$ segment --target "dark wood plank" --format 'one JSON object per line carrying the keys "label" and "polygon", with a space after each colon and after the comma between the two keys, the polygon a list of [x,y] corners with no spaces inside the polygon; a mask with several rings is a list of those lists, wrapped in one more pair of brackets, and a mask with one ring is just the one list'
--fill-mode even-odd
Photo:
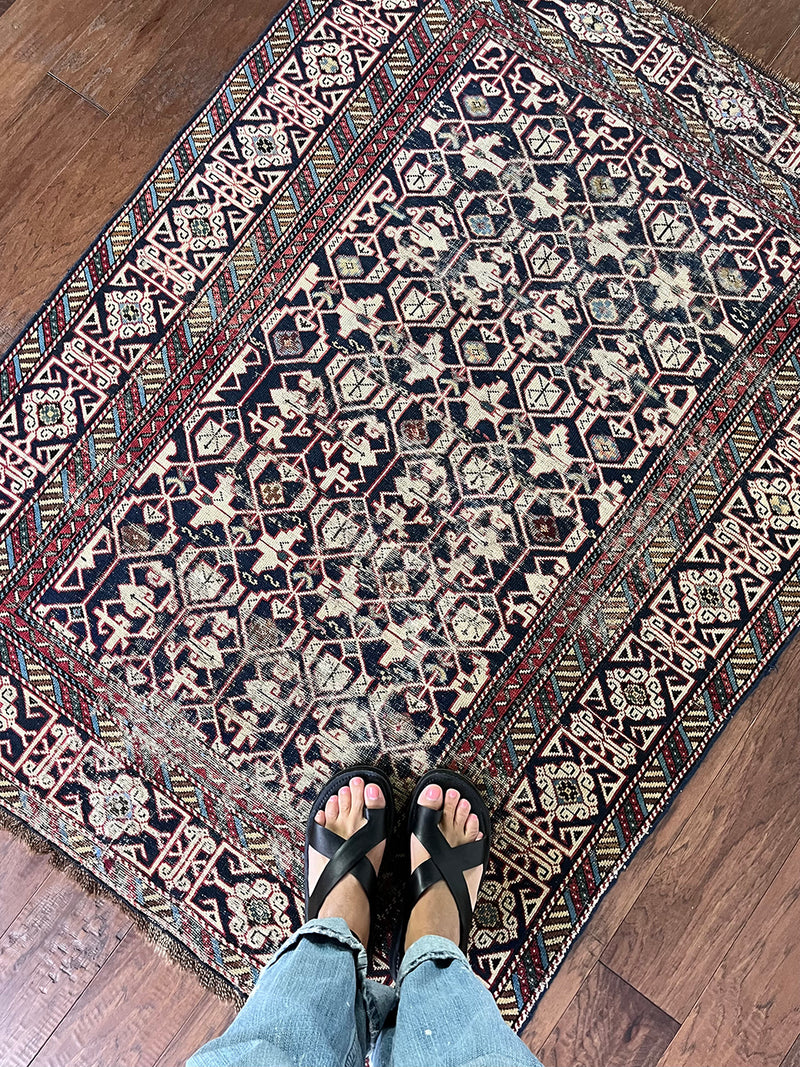
{"label": "dark wood plank", "polygon": [[4,936],[8,928],[53,871],[53,867],[47,855],[34,852],[22,841],[7,830],[0,829],[0,912],[0,939]]}
{"label": "dark wood plank", "polygon": [[190,1056],[208,1041],[220,1035],[229,1025],[237,1013],[237,1009],[231,1001],[221,999],[206,990],[199,1002],[158,1060],[156,1067],[183,1067]]}
{"label": "dark wood plank", "polygon": [[161,157],[166,146],[214,91],[241,53],[258,38],[282,3],[278,0],[216,0],[205,16],[192,23],[170,50],[168,62],[156,64],[108,120],[104,121],[55,181],[48,185],[47,175],[40,174],[37,185],[42,189],[35,212],[11,203],[0,218],[0,351],[8,344],[36,311],[95,236]]}
{"label": "dark wood plank", "polygon": [[780,1067],[800,1067],[800,1033],[798,1036],[786,1056],[781,1062]]}
{"label": "dark wood plank", "polygon": [[784,684],[775,688],[759,729],[746,731],[739,759],[730,767],[712,796],[694,812],[620,926],[600,959],[675,1019],[682,1022],[800,836],[800,807],[796,802],[796,769],[800,748],[800,697],[795,686]]}
{"label": "dark wood plank", "polygon": [[6,123],[24,107],[29,94],[45,75],[50,67],[69,44],[96,16],[107,4],[109,0],[16,0],[0,18],[0,137]]}
{"label": "dark wood plank", "polygon": [[24,907],[0,941],[0,973],[3,977],[3,995],[0,1004],[0,1031],[3,1045],[2,1060],[4,1067],[25,1067],[48,1038],[54,1028],[75,1003],[131,926],[131,920],[108,899],[90,896],[62,873],[54,869],[42,886]]}
{"label": "dark wood plank", "polygon": [[780,74],[791,81],[800,83],[800,28],[794,32],[776,58],[773,65]]}
{"label": "dark wood plank", "polygon": [[691,1067],[699,1063],[719,1062],[744,1067],[759,1067],[780,1062],[788,1052],[800,1026],[800,998],[797,987],[800,971],[800,869],[800,847],[798,843],[782,867],[663,1055],[663,1067]]}
{"label": "dark wood plank", "polygon": [[718,0],[705,16],[703,22],[736,48],[761,62],[769,64],[775,59],[791,35],[800,25],[800,6],[796,0],[764,0],[755,7],[738,0]]}
{"label": "dark wood plank", "polygon": [[0,142],[0,202],[6,212],[11,208],[15,214],[30,216],[35,214],[33,206],[39,193],[43,175],[56,176],[79,148],[104,120],[105,114],[49,75],[45,75],[28,96],[26,107],[8,122]]}
{"label": "dark wood plank", "polygon": [[166,51],[194,18],[209,6],[209,0],[124,0],[110,5],[76,38],[53,66],[52,71],[58,78],[108,111],[113,110],[142,76]]}
{"label": "dark wood plank", "polygon": [[547,1067],[654,1067],[680,1025],[602,964],[598,962],[578,991],[538,1054]]}
{"label": "dark wood plank", "polygon": [[88,986],[78,1002],[31,1061],[32,1067],[106,1067],[110,1064],[134,1064],[138,1067],[153,1067],[176,1033],[203,998],[203,991],[198,982],[190,980],[172,962],[157,955],[152,945],[133,928],[96,978]]}

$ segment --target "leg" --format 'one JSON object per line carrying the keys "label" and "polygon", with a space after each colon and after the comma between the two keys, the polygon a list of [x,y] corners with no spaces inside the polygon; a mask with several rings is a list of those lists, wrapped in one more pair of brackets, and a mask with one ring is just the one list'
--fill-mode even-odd
{"label": "leg", "polygon": [[[457,906],[445,880],[431,885],[418,900],[409,916],[403,960],[398,975],[399,1002],[395,1024],[382,1031],[373,1059],[375,1067],[424,1067],[434,1063],[441,1067],[541,1067],[539,1062],[503,1020],[491,994],[473,972],[458,945],[460,927]],[[444,796],[440,785],[432,784],[419,796],[419,805],[442,812],[438,827],[451,849],[482,838],[477,817],[472,811],[470,803],[451,787]],[[464,871],[464,879],[474,908],[483,868],[478,867]],[[411,838],[411,865],[413,871],[429,858],[429,853],[414,833]]]}
{"label": "leg", "polygon": [[203,1046],[188,1060],[187,1067],[353,1067],[364,1064],[370,1033],[377,1032],[395,998],[387,988],[388,1000],[381,997],[381,988],[366,979],[366,952],[342,918],[312,920],[289,938],[261,975],[249,999],[224,1034]]}
{"label": "leg", "polygon": [[374,1067],[428,1067],[433,1063],[439,1067],[542,1067],[541,1063],[504,1021],[491,994],[471,969],[466,958],[451,940],[437,936],[423,936],[406,952],[398,977],[400,996],[395,1025],[382,1031],[373,1060]]}
{"label": "leg", "polygon": [[[247,1003],[224,1035],[208,1043],[191,1057],[186,1067],[338,1067],[363,1064],[368,1049],[396,1001],[394,991],[366,979],[367,960],[365,948],[371,926],[369,901],[358,879],[348,872],[333,886],[323,900],[317,916],[289,938],[262,973]],[[368,822],[364,809],[383,809],[387,803],[380,787],[356,776],[331,796],[314,820],[331,834],[347,840]],[[308,866],[308,887],[311,894],[329,859],[309,847]],[[366,854],[377,873],[386,843],[382,841]]]}

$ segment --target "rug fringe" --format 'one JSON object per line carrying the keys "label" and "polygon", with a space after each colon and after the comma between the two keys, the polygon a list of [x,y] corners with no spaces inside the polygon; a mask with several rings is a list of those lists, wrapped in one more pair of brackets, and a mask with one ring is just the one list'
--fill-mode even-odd
{"label": "rug fringe", "polygon": [[54,867],[65,874],[90,896],[107,898],[126,912],[139,932],[143,934],[159,956],[166,958],[192,973],[203,987],[222,999],[231,1001],[239,1007],[245,1002],[247,997],[211,968],[201,962],[196,955],[174,937],[147,918],[113,890],[80,865],[78,861],[61,851],[55,843],[51,842],[6,809],[0,807],[0,828],[6,830],[20,840],[33,852],[46,856]]}
{"label": "rug fringe", "polygon": [[647,0],[653,7],[660,8],[698,30],[712,41],[744,60],[761,75],[776,82],[800,99],[800,82],[788,78],[770,64],[754,55],[733,42],[723,34],[705,24],[697,17],[684,10],[675,0]]}

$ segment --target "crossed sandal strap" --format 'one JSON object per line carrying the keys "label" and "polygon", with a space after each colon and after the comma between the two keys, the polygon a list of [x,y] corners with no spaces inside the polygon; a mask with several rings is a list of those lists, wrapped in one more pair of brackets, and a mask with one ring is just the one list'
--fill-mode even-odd
{"label": "crossed sandal strap", "polygon": [[460,949],[466,952],[473,911],[464,871],[486,863],[486,843],[485,839],[454,846],[449,845],[439,828],[442,813],[440,809],[431,809],[420,806],[414,820],[413,832],[431,856],[412,872],[408,883],[410,908],[414,905],[426,890],[439,881],[445,881],[457,905],[460,923]]}
{"label": "crossed sandal strap", "polygon": [[329,861],[323,870],[309,899],[307,914],[308,919],[316,917],[324,900],[330,892],[348,873],[352,873],[363,887],[367,897],[371,898],[377,879],[373,866],[367,857],[368,853],[386,837],[386,808],[365,809],[368,822],[348,839],[343,839],[315,821],[310,825],[308,839],[310,846],[327,857]]}

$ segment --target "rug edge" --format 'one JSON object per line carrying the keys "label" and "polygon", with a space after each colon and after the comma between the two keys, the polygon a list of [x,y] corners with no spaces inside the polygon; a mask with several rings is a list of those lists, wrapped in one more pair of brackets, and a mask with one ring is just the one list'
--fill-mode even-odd
{"label": "rug edge", "polygon": [[121,896],[111,887],[82,866],[79,862],[0,803],[0,829],[6,830],[33,852],[47,858],[54,869],[61,871],[82,890],[91,896],[105,897],[130,917],[135,927],[160,956],[171,961],[197,978],[201,986],[223,1000],[230,1001],[240,1008],[247,999],[246,995],[214,969],[202,962],[198,956],[179,941],[176,937],[156,923],[146,918],[145,914]]}
{"label": "rug edge", "polygon": [[[674,0],[647,0],[650,4],[678,18],[730,53],[735,58],[743,59],[761,75],[776,82],[796,96],[800,98],[800,79],[794,80],[781,73],[770,63],[756,57],[753,53],[736,45],[723,33],[710,26],[705,25],[702,20],[686,11]],[[788,38],[781,49],[788,43]]]}

